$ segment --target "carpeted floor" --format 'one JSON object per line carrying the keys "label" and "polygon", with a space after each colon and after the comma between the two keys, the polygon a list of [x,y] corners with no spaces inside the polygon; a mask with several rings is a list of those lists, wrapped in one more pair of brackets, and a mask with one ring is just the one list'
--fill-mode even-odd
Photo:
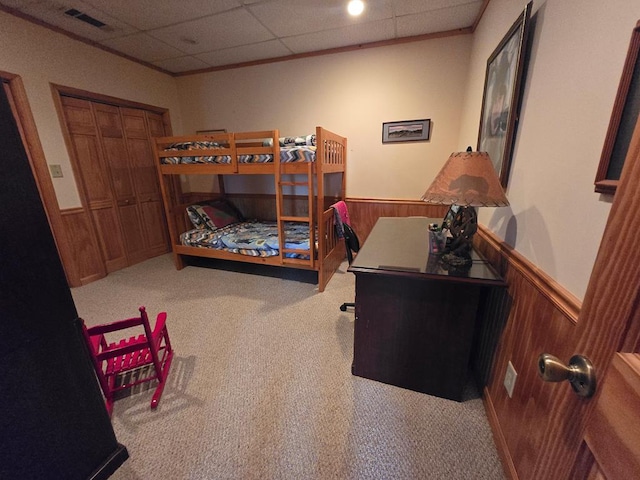
{"label": "carpeted floor", "polygon": [[[169,333],[176,353],[167,386],[157,411],[149,410],[151,391],[137,392],[116,402],[112,419],[117,439],[128,448],[130,457],[112,479],[505,479],[479,394],[470,385],[461,404],[350,375],[353,343],[353,313],[339,311],[339,305],[354,298],[354,276],[346,271],[346,261],[332,279],[324,293],[318,293],[311,273],[281,269],[258,269],[262,274],[233,271],[218,261],[216,269],[191,266],[176,272],[168,254],[111,274],[102,280],[71,290],[80,315],[90,326],[136,315],[138,305],[145,305],[153,320],[158,311],[167,311]],[[232,264],[233,269],[252,270],[251,266]]]}

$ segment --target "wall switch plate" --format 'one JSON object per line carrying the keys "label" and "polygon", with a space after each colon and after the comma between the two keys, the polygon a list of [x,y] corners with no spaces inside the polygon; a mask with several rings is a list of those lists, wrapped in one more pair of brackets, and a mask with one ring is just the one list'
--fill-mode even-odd
{"label": "wall switch plate", "polygon": [[504,385],[507,391],[509,398],[512,398],[513,392],[515,385],[517,377],[517,373],[511,362],[509,360],[504,380]]}
{"label": "wall switch plate", "polygon": [[50,164],[49,167],[51,174],[52,178],[62,178],[63,176],[61,165],[55,164]]}

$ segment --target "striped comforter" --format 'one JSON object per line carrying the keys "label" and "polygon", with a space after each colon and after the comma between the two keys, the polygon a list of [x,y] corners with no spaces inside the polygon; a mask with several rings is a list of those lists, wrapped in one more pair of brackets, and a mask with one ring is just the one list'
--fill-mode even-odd
{"label": "striped comforter", "polygon": [[[303,162],[315,162],[316,156],[316,145],[303,145],[287,144],[280,147],[280,160],[282,163]],[[166,164],[231,164],[231,156],[227,155],[214,155],[200,156],[195,152],[194,156],[170,157],[161,157],[161,163]],[[166,148],[164,152],[171,151],[184,151],[208,149],[220,149],[225,148],[216,142],[185,142],[174,144]],[[263,154],[259,155],[242,155],[238,156],[238,162],[243,164],[262,163],[270,163],[274,161],[273,155],[269,154]]]}
{"label": "striped comforter", "polygon": [[[266,257],[279,255],[279,243],[277,222],[261,222],[253,221],[236,223],[216,230],[202,229],[202,228],[190,230],[182,234],[180,238],[183,245],[201,248],[212,248],[244,255]],[[304,250],[310,250],[308,223],[285,222],[285,248]],[[309,255],[288,253],[284,256],[291,258],[309,258]]]}

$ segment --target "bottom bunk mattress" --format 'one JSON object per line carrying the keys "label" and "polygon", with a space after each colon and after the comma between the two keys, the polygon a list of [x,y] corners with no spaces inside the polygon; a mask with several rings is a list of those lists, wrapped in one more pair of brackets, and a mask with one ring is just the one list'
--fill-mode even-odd
{"label": "bottom bunk mattress", "polygon": [[[183,245],[192,247],[216,249],[244,255],[266,257],[279,255],[280,250],[277,222],[248,221],[231,224],[215,230],[203,228],[190,230],[181,234],[180,239]],[[285,249],[310,250],[309,227],[307,223],[285,222]],[[284,257],[308,259],[309,255],[294,253],[286,253]]]}

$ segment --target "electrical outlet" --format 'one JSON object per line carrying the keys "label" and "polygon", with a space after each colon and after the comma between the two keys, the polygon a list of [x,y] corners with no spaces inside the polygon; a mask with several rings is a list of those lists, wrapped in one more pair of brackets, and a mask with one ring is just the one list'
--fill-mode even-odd
{"label": "electrical outlet", "polygon": [[61,170],[61,165],[55,164],[50,164],[49,167],[51,174],[52,178],[59,178],[63,177],[62,168]]}
{"label": "electrical outlet", "polygon": [[504,385],[507,391],[509,397],[512,398],[513,392],[515,385],[517,377],[517,373],[511,362],[509,360],[504,380]]}

